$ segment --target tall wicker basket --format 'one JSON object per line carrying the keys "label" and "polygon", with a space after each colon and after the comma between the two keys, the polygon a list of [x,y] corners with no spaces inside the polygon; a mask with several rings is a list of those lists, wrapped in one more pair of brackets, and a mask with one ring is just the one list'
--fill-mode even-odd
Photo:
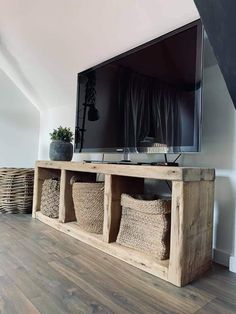
{"label": "tall wicker basket", "polygon": [[26,168],[0,168],[0,213],[31,213],[32,211],[33,188],[34,178],[34,170]]}
{"label": "tall wicker basket", "polygon": [[72,189],[73,198],[75,213],[78,225],[84,230],[93,233],[102,234],[103,230],[104,206],[104,183],[96,182],[74,182]]}
{"label": "tall wicker basket", "polygon": [[154,199],[150,200],[141,195],[134,197],[123,193],[121,197],[122,213],[120,227],[117,239],[117,242],[122,245],[150,254],[161,260],[168,259],[169,255],[170,231],[170,223],[171,201],[166,199]]}
{"label": "tall wicker basket", "polygon": [[45,179],[42,186],[42,190],[41,203],[40,209],[41,213],[51,218],[58,218],[59,216],[59,209],[60,189],[60,182],[58,178],[52,178],[48,179]]}

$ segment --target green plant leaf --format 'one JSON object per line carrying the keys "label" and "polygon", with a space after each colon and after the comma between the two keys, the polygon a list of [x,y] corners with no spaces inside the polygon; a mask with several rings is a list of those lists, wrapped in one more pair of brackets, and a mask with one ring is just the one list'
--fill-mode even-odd
{"label": "green plant leaf", "polygon": [[72,142],[73,140],[73,133],[69,127],[64,127],[60,126],[56,129],[53,129],[53,132],[49,134],[51,138],[51,140],[60,140],[66,142]]}

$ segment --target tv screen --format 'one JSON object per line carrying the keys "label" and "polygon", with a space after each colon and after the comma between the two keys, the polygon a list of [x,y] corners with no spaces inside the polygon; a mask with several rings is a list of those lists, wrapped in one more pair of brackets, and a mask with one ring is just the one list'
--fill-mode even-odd
{"label": "tv screen", "polygon": [[105,62],[78,74],[77,99],[77,112],[75,138],[75,151],[84,152],[145,152],[149,153],[168,152],[195,152],[200,150],[201,103],[202,85],[202,54],[203,32],[200,20],[194,22]]}

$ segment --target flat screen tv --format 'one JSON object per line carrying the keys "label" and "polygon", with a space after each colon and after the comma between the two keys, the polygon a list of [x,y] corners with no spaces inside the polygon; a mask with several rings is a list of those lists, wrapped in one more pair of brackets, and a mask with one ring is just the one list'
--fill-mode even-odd
{"label": "flat screen tv", "polygon": [[151,41],[78,74],[77,95],[77,111],[75,137],[75,152],[124,152],[169,153],[196,152],[200,150],[201,119],[202,85],[202,66],[203,30],[202,23],[198,20],[183,27]]}

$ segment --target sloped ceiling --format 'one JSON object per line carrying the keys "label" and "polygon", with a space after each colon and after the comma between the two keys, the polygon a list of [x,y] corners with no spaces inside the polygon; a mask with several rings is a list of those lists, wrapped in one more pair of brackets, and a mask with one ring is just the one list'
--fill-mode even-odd
{"label": "sloped ceiling", "polygon": [[71,104],[75,102],[76,94],[76,73],[118,54],[194,20],[200,17],[192,0],[68,0],[42,0],[38,1],[26,0],[0,0],[0,67],[14,82],[36,107],[42,110],[56,106]]}

